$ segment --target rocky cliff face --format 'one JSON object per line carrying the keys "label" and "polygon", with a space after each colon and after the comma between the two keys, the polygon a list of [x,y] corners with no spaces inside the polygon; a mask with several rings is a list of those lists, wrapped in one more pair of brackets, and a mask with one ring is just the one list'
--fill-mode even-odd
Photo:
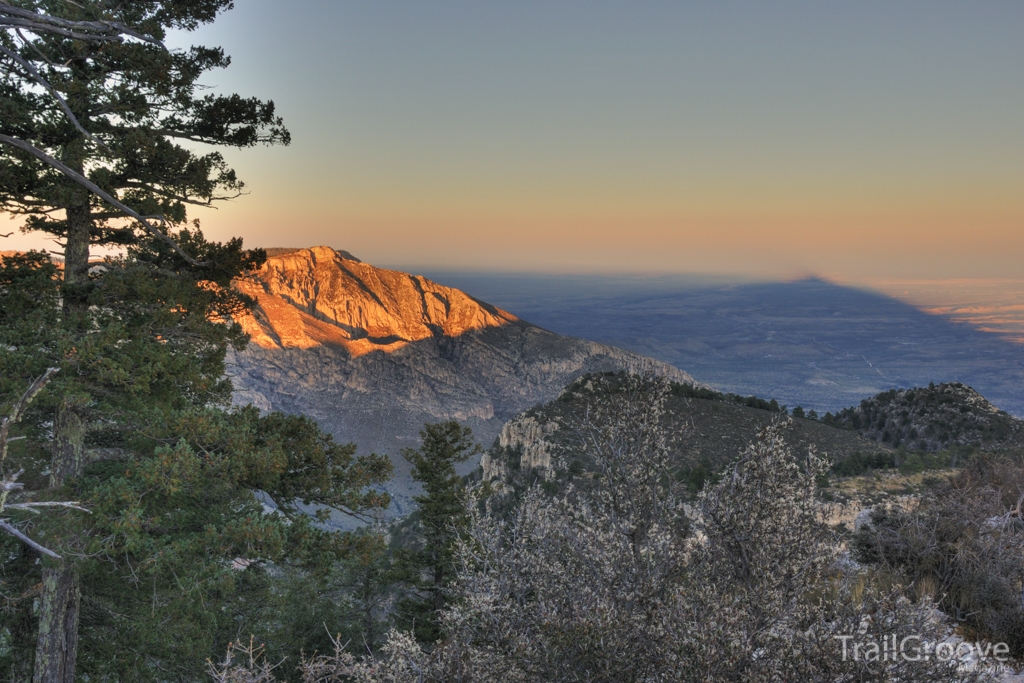
{"label": "rocky cliff face", "polygon": [[373,267],[358,260],[345,252],[338,252],[328,247],[313,247],[271,256],[257,279],[238,282],[239,288],[258,299],[261,313],[242,321],[255,344],[264,348],[314,348],[325,344],[344,349],[355,357],[378,351],[392,353],[413,342],[435,337],[456,337],[470,332],[517,322],[516,316],[478,301],[458,290],[438,285],[422,277]]}
{"label": "rocky cliff face", "polygon": [[[533,416],[524,413],[516,416],[502,427],[497,440],[498,449],[511,449],[519,453],[519,468],[549,472],[552,467],[552,449],[548,437],[559,429],[559,423],[556,417],[546,422],[540,422]],[[496,472],[492,471],[496,461],[488,454],[482,458],[483,478],[488,481],[493,478]]]}
{"label": "rocky cliff face", "polygon": [[480,442],[489,447],[505,421],[529,406],[553,399],[566,384],[585,373],[605,371],[653,372],[681,382],[694,382],[689,375],[671,366],[640,355],[580,339],[564,337],[536,327],[507,312],[419,276],[377,268],[325,246],[274,253],[257,276],[236,285],[257,299],[258,308],[241,322],[252,338],[248,349],[229,358],[229,371],[236,388],[235,400],[265,409],[308,414],[342,442],[355,441],[361,450],[392,454],[396,467],[395,491],[400,507],[410,489],[406,464],[398,454],[402,447],[417,447],[423,422],[456,419],[472,427]]}

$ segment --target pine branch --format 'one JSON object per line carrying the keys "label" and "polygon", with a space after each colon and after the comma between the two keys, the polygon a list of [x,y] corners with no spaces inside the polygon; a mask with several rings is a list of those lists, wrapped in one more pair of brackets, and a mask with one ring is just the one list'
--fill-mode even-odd
{"label": "pine branch", "polygon": [[125,181],[122,186],[128,188],[136,188],[145,190],[159,196],[171,199],[182,203],[209,208],[217,209],[218,207],[212,202],[221,201],[229,201],[243,196],[248,193],[238,192],[232,195],[211,196],[208,200],[202,201],[188,198],[170,191],[155,187],[146,183],[131,181]]}

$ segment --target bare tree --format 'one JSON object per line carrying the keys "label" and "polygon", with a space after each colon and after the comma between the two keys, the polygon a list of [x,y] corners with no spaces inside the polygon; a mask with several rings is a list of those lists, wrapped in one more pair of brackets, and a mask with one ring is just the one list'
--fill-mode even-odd
{"label": "bare tree", "polygon": [[218,664],[208,660],[208,672],[215,683],[275,683],[276,679],[273,673],[281,664],[271,664],[265,660],[263,645],[257,645],[252,637],[248,644],[238,641],[229,642],[224,660]]}
{"label": "bare tree", "polygon": [[[13,473],[6,468],[9,443],[23,437],[12,437],[10,433],[11,427],[19,421],[31,402],[46,386],[59,368],[48,368],[44,374],[33,381],[12,407],[10,413],[0,421],[0,515],[9,510],[20,510],[37,514],[41,509],[58,507],[74,509],[89,512],[77,501],[34,501],[10,503],[10,496],[24,493],[22,484],[17,480],[24,472],[23,468]],[[0,518],[0,529],[24,543],[39,553],[60,560],[60,555],[34,540],[7,519]]]}

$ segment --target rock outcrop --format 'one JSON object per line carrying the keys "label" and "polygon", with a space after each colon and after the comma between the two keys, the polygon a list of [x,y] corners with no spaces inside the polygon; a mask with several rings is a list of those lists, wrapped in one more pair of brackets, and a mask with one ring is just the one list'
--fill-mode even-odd
{"label": "rock outcrop", "polygon": [[[519,415],[508,422],[503,426],[498,438],[498,446],[502,448],[511,448],[521,452],[519,465],[523,469],[536,469],[549,470],[552,464],[551,459],[552,455],[550,443],[545,439],[559,429],[557,418],[542,424],[533,417],[528,415]],[[485,479],[489,479],[488,473],[484,472]]]}
{"label": "rock outcrop", "polygon": [[461,292],[415,275],[377,268],[329,247],[273,251],[264,267],[256,276],[236,284],[259,302],[256,311],[240,321],[253,339],[246,350],[229,358],[229,373],[236,387],[235,402],[312,416],[340,442],[356,441],[360,451],[390,453],[397,469],[393,488],[400,506],[411,489],[400,448],[417,446],[423,422],[455,419],[472,427],[477,438],[488,447],[506,421],[527,407],[555,398],[564,386],[583,374],[602,371],[654,372],[680,382],[694,382],[688,374],[659,361],[601,344],[554,334]]}

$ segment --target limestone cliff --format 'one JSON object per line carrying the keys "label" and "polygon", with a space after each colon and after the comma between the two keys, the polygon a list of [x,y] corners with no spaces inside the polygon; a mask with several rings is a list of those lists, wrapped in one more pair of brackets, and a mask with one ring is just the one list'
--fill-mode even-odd
{"label": "limestone cliff", "polygon": [[229,371],[236,388],[235,400],[262,408],[310,415],[342,442],[355,441],[363,452],[389,452],[396,464],[395,492],[401,495],[410,491],[406,465],[398,455],[400,447],[417,447],[423,422],[456,419],[472,427],[480,442],[489,447],[505,421],[529,406],[555,398],[564,386],[584,373],[608,370],[657,373],[682,382],[693,382],[689,375],[671,366],[640,355],[580,339],[564,337],[536,327],[507,312],[419,276],[377,268],[328,247],[276,251],[257,275],[236,285],[257,299],[258,309],[240,321],[253,338],[247,350],[229,357]]}
{"label": "limestone cliff", "polygon": [[[519,469],[536,470],[546,472],[550,471],[552,466],[552,449],[547,437],[560,429],[557,418],[541,423],[534,416],[524,413],[515,417],[503,426],[498,436],[497,443],[498,448],[519,451]],[[483,479],[488,480],[494,478],[496,472],[491,469],[497,464],[490,454],[485,454],[480,462],[483,467]]]}

